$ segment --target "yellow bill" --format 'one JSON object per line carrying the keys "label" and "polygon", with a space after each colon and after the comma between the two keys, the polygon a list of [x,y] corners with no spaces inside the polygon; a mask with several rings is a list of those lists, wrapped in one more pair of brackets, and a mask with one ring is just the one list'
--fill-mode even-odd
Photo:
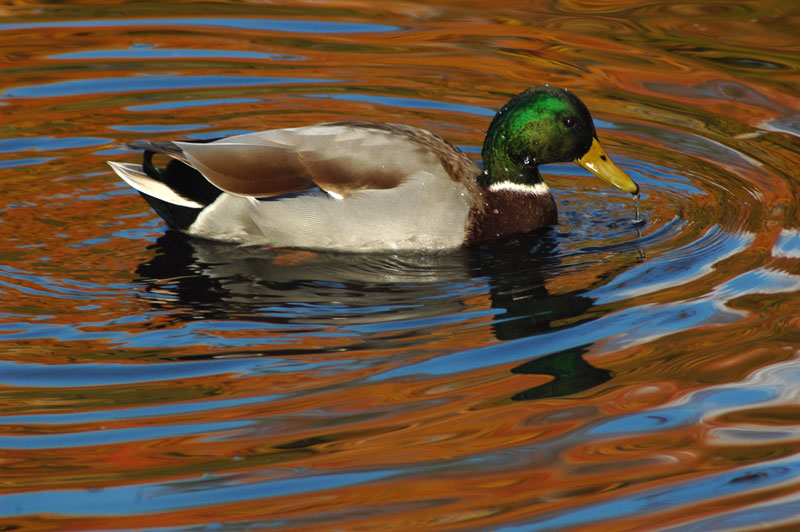
{"label": "yellow bill", "polygon": [[575,162],[591,172],[603,181],[622,190],[635,195],[639,192],[639,187],[627,174],[612,161],[605,151],[597,138],[593,138],[592,144],[588,152],[583,156],[575,160]]}

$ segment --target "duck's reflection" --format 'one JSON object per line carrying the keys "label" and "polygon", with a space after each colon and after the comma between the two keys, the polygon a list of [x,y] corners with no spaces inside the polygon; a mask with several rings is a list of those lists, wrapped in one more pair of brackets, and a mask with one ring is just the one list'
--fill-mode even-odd
{"label": "duck's reflection", "polygon": [[[371,342],[397,341],[403,334],[403,326],[418,329],[448,316],[457,316],[476,299],[484,298],[492,310],[492,335],[503,341],[531,337],[598,318],[587,311],[593,307],[593,300],[579,292],[548,294],[547,279],[558,275],[562,265],[557,253],[558,242],[548,229],[515,241],[476,250],[434,254],[337,254],[240,247],[188,238],[170,231],[156,242],[152,259],[140,265],[137,271],[145,286],[145,293],[154,306],[168,310],[172,323],[198,319],[247,321],[282,326],[297,333],[297,327],[319,328],[347,326],[382,332],[394,330],[394,334],[379,336]],[[591,346],[580,346],[537,357],[512,369],[513,373],[551,375],[553,381],[515,394],[512,399],[525,400],[568,395],[594,387],[610,379],[611,373],[588,364],[582,356]],[[301,354],[310,352],[307,346],[285,346],[269,354]],[[359,343],[344,347],[358,350],[379,347],[360,338]]]}
{"label": "duck's reflection", "polygon": [[512,369],[512,373],[525,374],[547,375],[552,376],[553,380],[541,385],[520,392],[512,396],[512,400],[529,400],[565,396],[587,390],[603,383],[611,379],[613,375],[610,371],[593,366],[586,361],[582,355],[588,351],[588,345],[568,349],[531,360]]}
{"label": "duck's reflection", "polygon": [[[577,325],[597,318],[586,313],[593,305],[593,299],[585,296],[579,291],[560,294],[549,294],[546,285],[547,277],[559,274],[561,261],[556,253],[557,243],[549,231],[542,231],[510,245],[496,246],[491,250],[491,258],[487,257],[480,261],[480,267],[488,279],[492,307],[505,310],[493,323],[494,334],[500,340],[512,340],[534,336]],[[611,372],[591,366],[583,357],[591,345],[584,345],[558,351],[532,359],[513,368],[511,373],[545,375],[552,376],[554,380],[520,392],[511,397],[515,400],[528,400],[569,395],[592,388],[609,380],[612,376]],[[521,253],[521,249],[531,249],[531,253]]]}
{"label": "duck's reflection", "polygon": [[246,247],[187,238],[180,233],[168,232],[153,245],[155,256],[136,270],[146,285],[146,293],[154,305],[169,309],[173,319],[241,319],[272,324],[334,326],[377,323],[391,321],[419,319],[457,313],[463,309],[462,300],[450,293],[453,284],[471,282],[463,254],[348,254]]}

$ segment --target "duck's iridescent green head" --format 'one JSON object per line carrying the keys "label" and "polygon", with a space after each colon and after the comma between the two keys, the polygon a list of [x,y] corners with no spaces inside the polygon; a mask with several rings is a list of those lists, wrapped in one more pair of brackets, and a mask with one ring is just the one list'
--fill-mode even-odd
{"label": "duck's iridescent green head", "polygon": [[588,169],[604,181],[616,187],[633,194],[638,193],[638,186],[618,167],[612,162],[599,143],[591,116],[584,103],[567,90],[548,86],[532,87],[511,99],[495,116],[487,133],[482,153],[485,172],[479,177],[479,183],[485,187],[501,183],[509,183],[521,185],[536,185],[542,181],[537,166],[542,164],[573,161]]}

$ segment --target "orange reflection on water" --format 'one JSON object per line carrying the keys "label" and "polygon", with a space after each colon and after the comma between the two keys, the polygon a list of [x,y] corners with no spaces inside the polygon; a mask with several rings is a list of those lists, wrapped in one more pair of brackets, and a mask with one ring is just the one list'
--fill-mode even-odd
{"label": "orange reflection on water", "polygon": [[[256,528],[375,530],[494,528],[545,523],[564,530],[639,529],[682,525],[797,495],[797,479],[767,482],[766,467],[799,452],[793,374],[800,337],[796,256],[774,252],[787,230],[797,226],[797,15],[783,2],[752,2],[745,5],[584,2],[490,6],[486,2],[388,3],[334,1],[326,3],[109,3],[93,6],[17,3],[3,8],[1,24],[40,25],[0,29],[4,79],[0,128],[2,138],[30,143],[2,154],[3,203],[0,277],[4,292],[0,359],[12,373],[0,387],[0,495],[19,504],[0,523],[27,530],[94,530],[252,524]],[[483,250],[416,265],[338,259],[283,249],[255,268],[253,257],[167,238],[144,202],[110,175],[105,159],[136,160],[136,155],[114,151],[118,142],[300,125],[356,117],[428,127],[477,155],[492,112],[511,95],[543,81],[571,88],[587,102],[612,157],[642,180],[648,223],[637,236],[623,228],[633,205],[577,170],[543,169],[560,202],[561,222],[540,260]],[[734,477],[717,485],[754,488],[702,494],[653,509],[603,514],[603,522],[579,520],[580,509],[615,503],[623,507],[655,493],[691,491],[703,481],[729,472]],[[171,24],[189,17],[373,24],[392,27],[355,33]],[[206,76],[207,83],[158,89],[157,83]],[[114,25],[51,25],[47,22],[114,20]],[[52,512],[47,499],[86,502]],[[230,86],[209,76],[241,79]],[[240,80],[264,77],[258,86]]]}

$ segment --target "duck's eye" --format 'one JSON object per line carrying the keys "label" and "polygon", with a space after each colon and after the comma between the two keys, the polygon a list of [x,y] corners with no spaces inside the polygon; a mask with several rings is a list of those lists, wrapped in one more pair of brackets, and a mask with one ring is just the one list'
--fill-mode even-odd
{"label": "duck's eye", "polygon": [[563,119],[563,124],[568,128],[572,128],[575,124],[575,120],[574,118],[570,116]]}

